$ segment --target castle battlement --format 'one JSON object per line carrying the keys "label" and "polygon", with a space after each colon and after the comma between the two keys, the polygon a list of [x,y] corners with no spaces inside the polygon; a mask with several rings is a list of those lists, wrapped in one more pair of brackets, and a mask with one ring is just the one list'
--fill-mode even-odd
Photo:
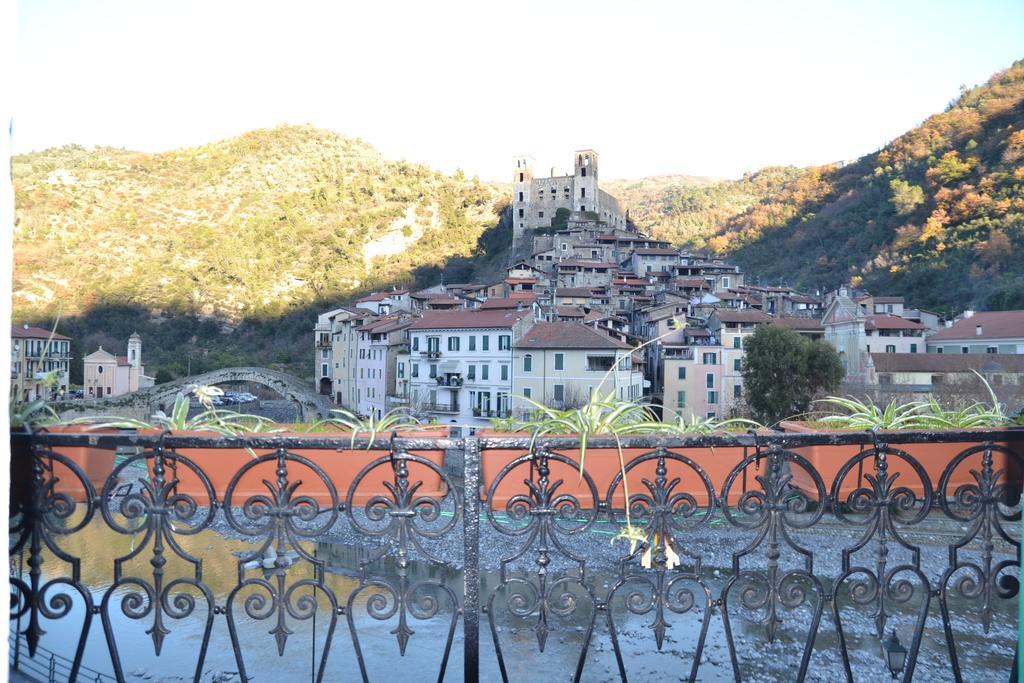
{"label": "castle battlement", "polygon": [[611,229],[624,229],[626,225],[626,215],[617,198],[599,188],[599,157],[597,152],[591,149],[581,149],[574,153],[574,174],[539,178],[534,177],[534,158],[528,155],[514,157],[512,216],[514,244],[522,244],[525,238],[531,237],[535,228],[549,228],[559,209],[569,210],[571,220],[589,220],[603,222]]}

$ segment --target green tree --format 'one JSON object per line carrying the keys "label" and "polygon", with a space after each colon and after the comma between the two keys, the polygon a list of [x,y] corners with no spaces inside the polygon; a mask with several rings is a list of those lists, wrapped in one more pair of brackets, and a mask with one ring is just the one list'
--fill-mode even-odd
{"label": "green tree", "polygon": [[806,411],[815,397],[838,388],[843,376],[843,370],[837,351],[824,341],[813,341],[787,328],[776,325],[766,325],[758,328],[745,344],[746,356],[742,366],[745,400],[754,413],[754,417],[765,424],[774,424],[781,420]]}
{"label": "green tree", "polygon": [[919,205],[923,203],[925,199],[923,190],[920,186],[912,185],[906,181],[895,177],[890,183],[890,187],[892,194],[890,200],[898,215],[904,215],[910,213]]}

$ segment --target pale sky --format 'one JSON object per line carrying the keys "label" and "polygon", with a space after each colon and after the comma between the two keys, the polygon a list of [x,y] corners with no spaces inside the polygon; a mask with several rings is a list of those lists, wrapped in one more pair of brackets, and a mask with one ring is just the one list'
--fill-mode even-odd
{"label": "pale sky", "polygon": [[772,164],[810,165],[857,157],[875,150],[956,98],[960,84],[975,85],[1024,56],[1024,1],[861,0],[789,2],[737,1],[613,2],[550,0],[543,2],[345,2],[197,0],[18,0],[13,147],[15,154],[74,142],[155,151],[200,144],[279,123],[307,123],[365,139],[389,157],[424,162],[449,173],[457,167],[488,180],[509,180],[513,154],[531,153],[545,173],[549,165],[569,166],[574,148],[598,149],[605,178],[677,173],[733,177]]}

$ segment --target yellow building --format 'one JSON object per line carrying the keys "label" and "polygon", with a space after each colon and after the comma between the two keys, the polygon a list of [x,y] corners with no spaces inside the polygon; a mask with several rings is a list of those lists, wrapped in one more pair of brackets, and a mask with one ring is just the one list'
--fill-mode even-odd
{"label": "yellow building", "polygon": [[612,392],[619,399],[638,400],[642,397],[644,385],[641,362],[634,354],[631,346],[580,323],[572,322],[538,322],[525,332],[515,345],[513,355],[512,411],[516,416],[531,408],[523,397],[554,407],[572,407],[586,403],[591,390],[598,391],[602,397]]}
{"label": "yellow building", "polygon": [[[44,329],[26,325],[11,327],[11,398],[15,401],[31,401],[41,397],[56,398],[66,394],[69,386],[69,368],[71,359],[70,338]],[[56,383],[48,389],[43,383],[43,376],[52,371],[56,371]]]}

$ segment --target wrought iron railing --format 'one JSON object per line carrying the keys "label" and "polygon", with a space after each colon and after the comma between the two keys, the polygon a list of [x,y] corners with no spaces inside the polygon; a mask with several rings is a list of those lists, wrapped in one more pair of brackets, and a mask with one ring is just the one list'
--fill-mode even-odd
{"label": "wrought iron railing", "polygon": [[[294,680],[301,662],[315,681],[358,673],[365,680],[396,676],[401,661],[388,657],[418,652],[410,680],[534,680],[775,678],[871,680],[899,675],[903,679],[1016,680],[1015,642],[1020,560],[1021,429],[933,433],[713,435],[684,438],[591,438],[582,465],[577,438],[488,437],[457,439],[382,437],[373,441],[272,435],[232,438],[51,433],[12,436],[11,495],[12,621],[19,667],[35,672],[65,661],[63,680],[93,679],[100,671],[122,681],[148,650],[160,675],[180,668],[187,652],[187,676],[208,679],[207,660],[225,655],[243,681],[256,676]],[[356,558],[341,584],[319,548],[328,538],[348,538]],[[137,451],[102,470],[100,486],[89,449]],[[196,644],[169,656],[164,645],[184,629]],[[461,478],[439,456],[462,452]],[[300,637],[312,640],[308,659],[295,655]],[[86,640],[97,629],[104,648],[86,650]],[[363,458],[348,474],[336,467]],[[943,446],[936,456],[920,446]]]}

